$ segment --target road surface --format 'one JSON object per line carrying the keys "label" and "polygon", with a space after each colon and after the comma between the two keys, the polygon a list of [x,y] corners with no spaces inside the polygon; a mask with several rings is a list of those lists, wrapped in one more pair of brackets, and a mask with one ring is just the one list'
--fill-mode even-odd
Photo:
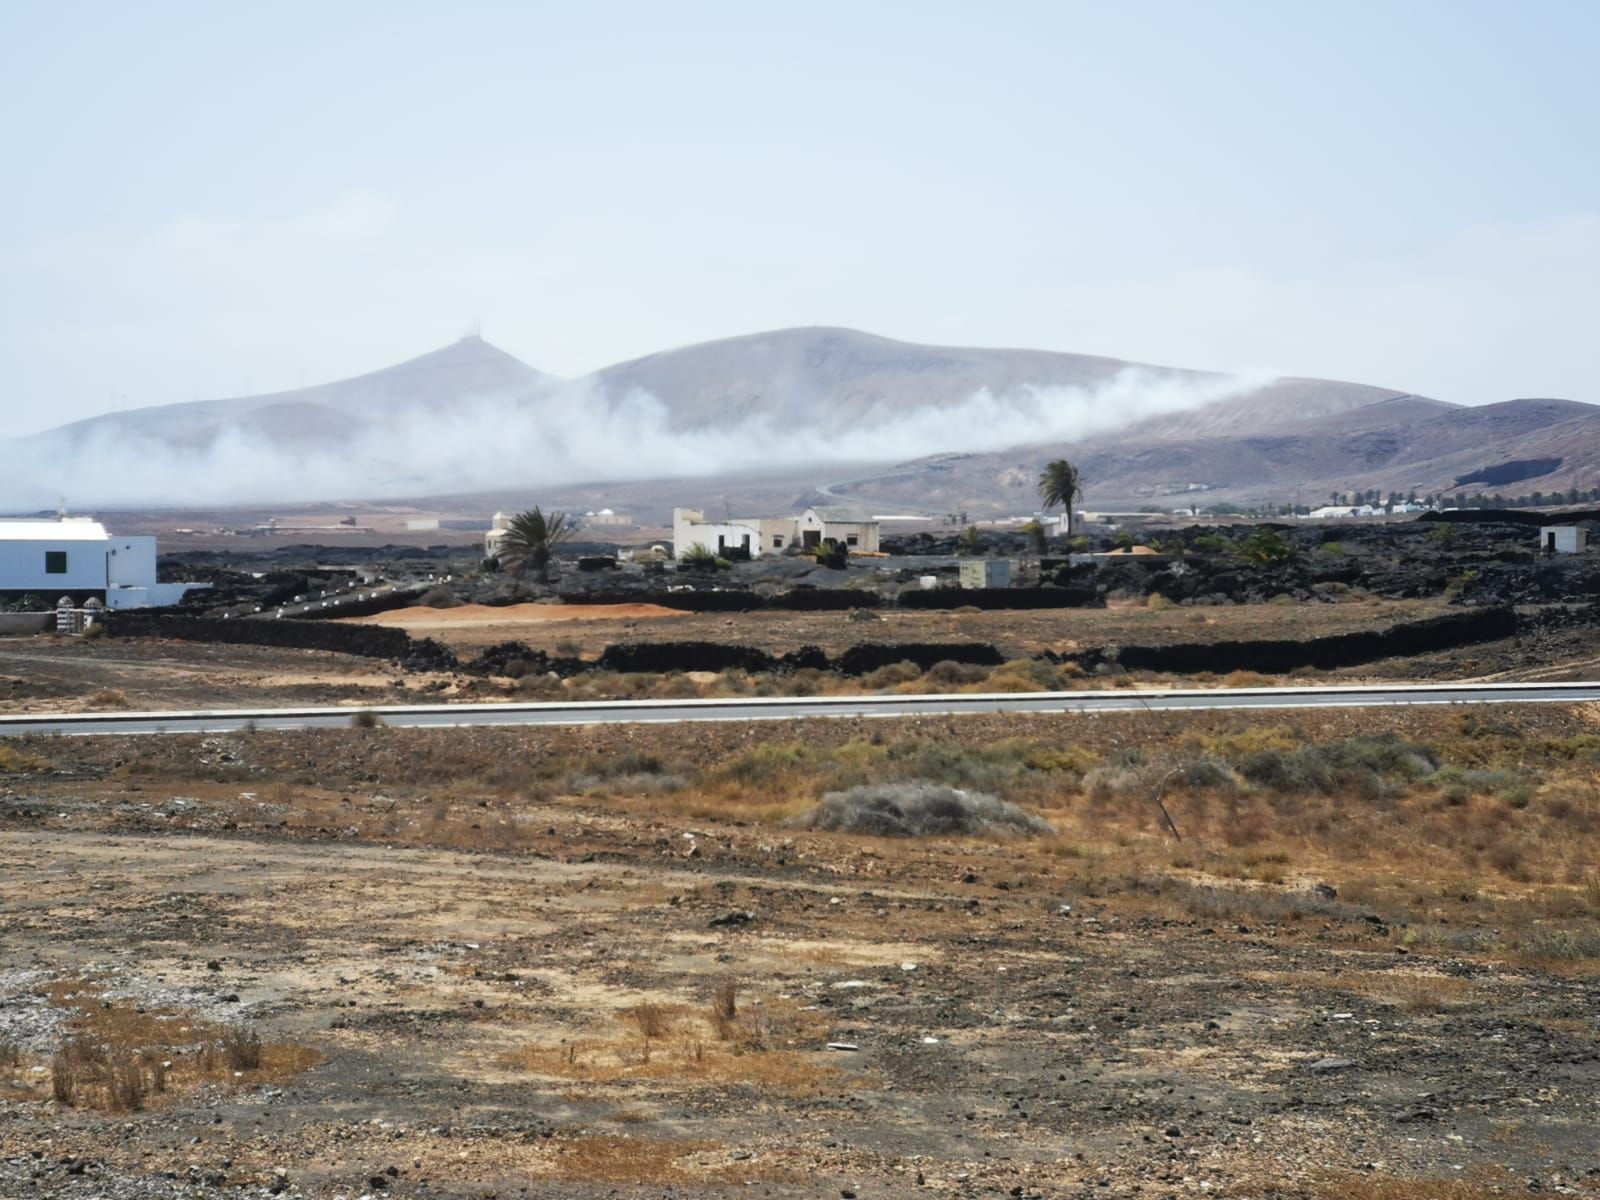
{"label": "road surface", "polygon": [[701,700],[642,700],[585,702],[400,705],[367,707],[312,707],[149,712],[0,714],[0,736],[32,734],[87,735],[219,732],[347,727],[366,713],[393,727],[435,727],[657,723],[845,717],[899,717],[988,713],[1085,713],[1138,711],[1273,709],[1600,701],[1600,682],[1333,686],[1223,689],[1093,690],[1048,693],[736,698]]}

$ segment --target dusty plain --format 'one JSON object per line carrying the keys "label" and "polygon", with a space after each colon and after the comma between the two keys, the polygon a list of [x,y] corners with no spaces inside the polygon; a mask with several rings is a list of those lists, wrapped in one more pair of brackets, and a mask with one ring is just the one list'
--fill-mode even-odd
{"label": "dusty plain", "polygon": [[[354,708],[350,730],[176,738],[0,739],[0,1196],[119,1200],[177,1197],[1221,1196],[1364,1200],[1600,1192],[1600,714],[1588,706],[740,723],[683,731],[660,727],[419,731],[369,727],[358,711],[398,700],[529,697],[525,679],[419,671],[339,654],[113,637],[0,641],[0,712],[329,702]],[[875,691],[1274,682],[1246,675],[1058,677],[1027,656],[1083,644],[1242,639],[1282,633],[1282,605],[1054,612],[740,615],[738,637],[768,650],[900,641],[990,641],[1010,660],[992,670],[897,670],[817,685]],[[1052,826],[1035,838],[971,832],[907,839],[808,827],[819,798],[874,785],[993,794]],[[727,638],[729,616],[626,613],[572,620],[547,605],[531,619],[485,622],[454,609],[405,611],[464,655],[506,639],[590,659],[617,640]],[[1582,676],[1593,662],[1583,627],[1293,679]],[[733,673],[647,680],[589,672],[580,694],[744,694],[768,684]],[[1436,602],[1358,600],[1313,608],[1318,633],[1433,616]]]}
{"label": "dusty plain", "polygon": [[[1135,1196],[1388,1197],[1592,1194],[1600,1187],[1600,899],[1599,718],[1587,707],[1506,711],[1411,710],[1380,736],[1359,711],[1268,717],[1181,715],[739,724],[682,734],[658,728],[323,733],[8,741],[0,797],[0,1196]],[[1055,827],[1040,838],[888,838],[809,830],[796,822],[823,791],[882,781],[937,782],[1006,796]],[[120,1096],[90,1060],[62,1100],[52,1098],[61,1047],[76,1037],[166,1068],[164,1089]],[[258,1061],[216,1068],[227,1029],[261,1040]],[[1158,787],[1173,762],[1189,764],[1194,786]]]}

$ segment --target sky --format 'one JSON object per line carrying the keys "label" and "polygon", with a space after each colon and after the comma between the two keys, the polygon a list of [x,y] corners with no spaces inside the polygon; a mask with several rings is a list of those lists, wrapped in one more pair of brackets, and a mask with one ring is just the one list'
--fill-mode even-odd
{"label": "sky", "polygon": [[9,0],[0,22],[0,417],[13,435],[114,409],[283,389],[357,374],[423,353],[473,330],[543,371],[572,376],[671,346],[789,325],[844,325],[913,341],[1044,348],[1179,366],[1351,379],[1468,404],[1548,395],[1600,402],[1600,73],[1600,5],[1589,0],[1340,2],[864,2],[489,3],[57,3]]}

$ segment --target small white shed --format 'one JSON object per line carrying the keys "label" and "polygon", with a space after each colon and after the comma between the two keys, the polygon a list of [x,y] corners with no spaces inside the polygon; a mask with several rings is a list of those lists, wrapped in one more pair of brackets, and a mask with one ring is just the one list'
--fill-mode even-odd
{"label": "small white shed", "polygon": [[959,564],[959,574],[961,585],[964,589],[1000,588],[1011,586],[1012,575],[1010,559],[968,559]]}
{"label": "small white shed", "polygon": [[1541,526],[1540,533],[1540,549],[1548,553],[1575,554],[1583,552],[1586,546],[1586,531],[1575,525]]}

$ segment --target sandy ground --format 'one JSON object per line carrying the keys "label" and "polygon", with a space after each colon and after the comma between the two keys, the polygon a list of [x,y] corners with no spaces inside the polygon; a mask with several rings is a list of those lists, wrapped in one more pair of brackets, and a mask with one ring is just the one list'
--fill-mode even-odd
{"label": "sandy ground", "polygon": [[684,618],[692,614],[652,604],[552,605],[530,603],[499,607],[465,604],[441,609],[421,606],[401,609],[375,615],[348,619],[352,623],[386,625],[407,630],[415,635],[437,637],[448,632],[450,641],[474,639],[488,626],[498,630],[504,627],[520,628],[529,625],[598,621],[610,622]]}
{"label": "sandy ground", "polygon": [[650,605],[522,605],[504,608],[469,606],[440,610],[411,608],[350,620],[401,627],[419,636],[432,636],[461,652],[519,639],[535,647],[553,651],[558,642],[591,657],[615,642],[677,640],[735,641],[779,654],[812,644],[834,651],[862,641],[992,641],[1009,657],[1109,644],[1241,640],[1283,636],[1288,623],[1307,636],[1349,632],[1451,612],[1442,601],[1371,601],[1303,606],[1252,605],[1154,610],[1143,606],[1000,612],[931,612],[890,610],[864,614],[771,612],[686,614]]}

